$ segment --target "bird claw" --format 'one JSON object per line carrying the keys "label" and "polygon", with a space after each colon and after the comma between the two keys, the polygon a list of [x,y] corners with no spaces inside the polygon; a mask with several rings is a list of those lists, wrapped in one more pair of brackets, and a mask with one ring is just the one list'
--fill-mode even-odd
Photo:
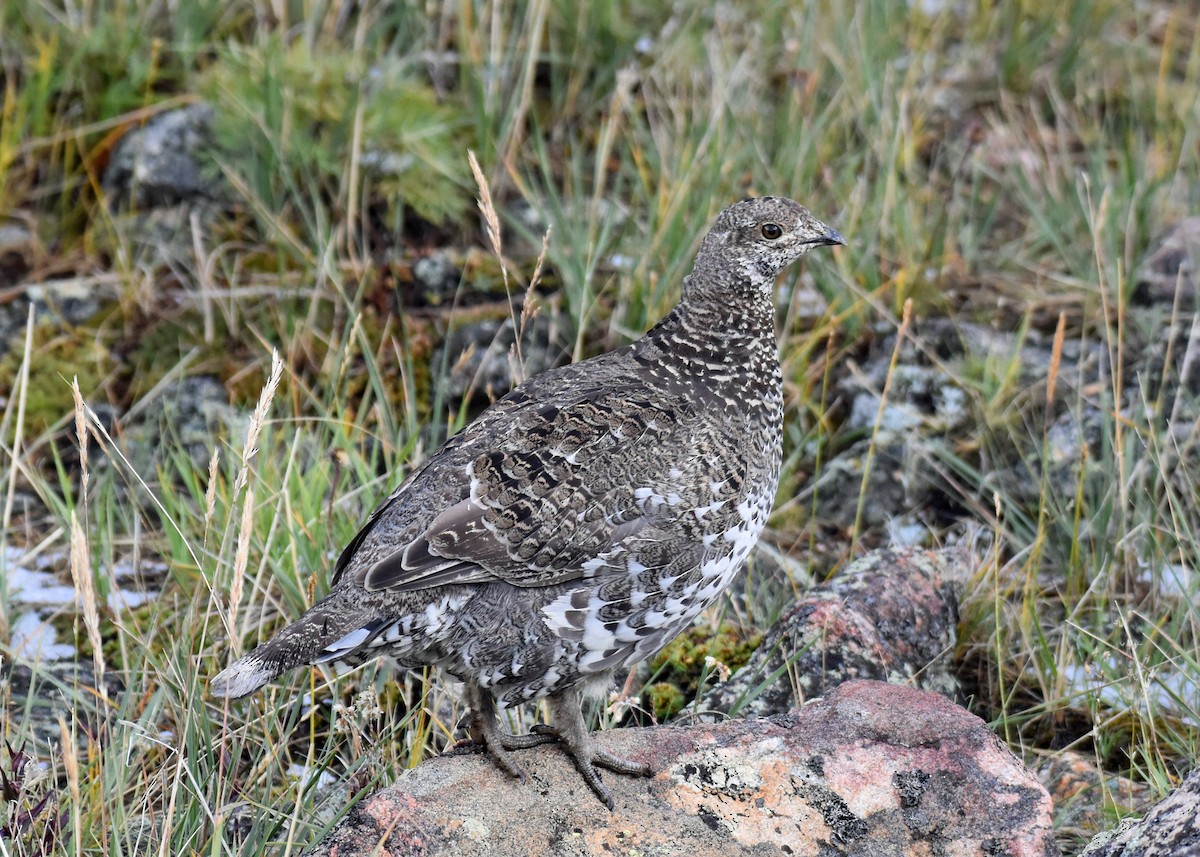
{"label": "bird claw", "polygon": [[611,791],[605,785],[595,766],[599,766],[618,773],[640,776],[650,776],[652,772],[649,765],[622,758],[601,750],[591,749],[579,753],[564,743],[564,748],[572,760],[583,779],[610,811],[615,807]]}
{"label": "bird claw", "polygon": [[558,742],[570,757],[586,783],[607,807],[611,811],[614,805],[611,792],[604,784],[600,775],[596,768],[600,767],[622,774],[638,776],[650,776],[652,772],[649,765],[623,758],[595,748],[589,737],[585,747],[576,752],[567,741],[563,740],[558,729],[548,724],[537,724],[532,727],[530,735],[520,737],[525,741],[535,737],[539,739],[538,743]]}
{"label": "bird claw", "polygon": [[464,738],[457,741],[452,745],[443,751],[442,755],[453,756],[474,754],[486,752],[487,748],[485,743],[477,741],[472,738]]}
{"label": "bird claw", "polygon": [[616,756],[601,750],[595,750],[593,754],[592,763],[615,772],[630,775],[648,777],[652,775],[652,770],[648,764],[642,763]]}
{"label": "bird claw", "polygon": [[489,745],[487,749],[489,754],[500,768],[518,780],[523,784],[527,781],[527,775],[525,771],[521,766],[514,762],[507,751],[498,747]]}
{"label": "bird claw", "polygon": [[491,734],[486,734],[481,744],[503,770],[524,783],[527,778],[525,770],[512,759],[509,751],[526,749],[556,741],[554,737],[531,734],[527,735],[513,735],[498,729],[490,730]]}
{"label": "bird claw", "polygon": [[471,743],[484,749],[502,770],[524,783],[527,779],[527,773],[511,757],[508,751],[526,749],[555,741],[557,736],[541,734],[536,731],[526,735],[513,735],[502,730],[497,723],[494,701],[475,687],[469,698],[469,731]]}
{"label": "bird claw", "polygon": [[515,750],[526,749],[549,743],[553,743],[558,740],[557,734],[544,734],[535,728],[529,735],[513,735],[499,730],[499,740],[502,747],[506,750]]}
{"label": "bird claw", "polygon": [[487,739],[477,740],[470,738],[461,739],[444,751],[443,755],[450,756],[467,755],[485,753],[491,757],[498,767],[523,783],[528,779],[524,770],[511,759],[502,742],[494,744],[489,743]]}
{"label": "bird claw", "polygon": [[[510,756],[508,752],[557,742],[571,759],[585,782],[610,811],[614,808],[613,796],[601,778],[596,766],[622,774],[638,776],[651,776],[650,765],[622,758],[597,748],[584,723],[576,692],[551,696],[553,725],[537,724],[526,735],[513,735],[502,730],[497,721],[494,701],[479,688],[468,686],[468,704],[470,711],[470,735],[474,746],[484,748],[501,769],[522,782],[526,782],[527,774]],[[465,742],[460,742],[452,749],[456,750]]]}

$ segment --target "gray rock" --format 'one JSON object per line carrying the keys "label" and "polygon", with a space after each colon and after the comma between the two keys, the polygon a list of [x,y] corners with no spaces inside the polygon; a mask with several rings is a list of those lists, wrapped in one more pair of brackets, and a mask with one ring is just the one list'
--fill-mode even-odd
{"label": "gray rock", "polygon": [[[886,380],[887,367],[876,364],[875,368],[884,370],[871,380],[873,389],[863,389],[854,396],[849,423],[854,428],[873,430],[878,418],[880,434],[887,440],[919,427],[929,432],[940,432],[967,428],[970,421],[966,392],[943,371],[934,367],[915,365],[897,365],[893,371],[888,399],[880,412],[880,393]],[[847,381],[855,386],[853,378]]]}
{"label": "gray rock", "polygon": [[538,315],[528,320],[522,341],[521,356],[524,360],[524,372],[519,372],[513,367],[516,361],[514,325],[511,317],[475,322],[455,329],[448,335],[445,345],[435,353],[433,368],[435,377],[443,364],[447,369],[444,392],[452,400],[467,397],[483,401],[497,399],[509,392],[519,381],[567,362],[569,355],[559,339],[557,324],[546,316]]}
{"label": "gray rock", "polygon": [[112,280],[100,277],[94,278],[83,277],[28,285],[25,294],[29,301],[33,303],[40,320],[53,320],[64,326],[74,326],[86,323],[95,317],[105,303],[116,299],[117,291]]}
{"label": "gray rock", "polygon": [[161,466],[170,465],[168,454],[186,451],[196,472],[205,473],[215,447],[224,443],[232,443],[235,448],[239,447],[248,427],[249,415],[230,405],[227,389],[218,379],[208,376],[192,376],[172,383],[163,388],[130,419],[125,420],[121,433],[127,455],[139,473],[158,473]]}
{"label": "gray rock", "polygon": [[1096,836],[1083,852],[1082,857],[1195,857],[1200,854],[1200,768],[1192,771],[1180,786],[1139,820],[1128,820],[1115,830]]}
{"label": "gray rock", "polygon": [[887,523],[887,544],[894,548],[901,548],[920,547],[928,545],[934,537],[933,531],[911,514],[904,514],[891,518]]}
{"label": "gray rock", "polygon": [[22,348],[31,305],[34,313],[34,324],[38,326],[49,324],[63,330],[90,322],[107,304],[116,299],[117,295],[114,278],[101,275],[93,277],[78,277],[26,285],[16,298],[6,303],[0,303],[0,355],[12,347]]}
{"label": "gray rock", "polygon": [[115,230],[136,253],[131,261],[152,266],[167,264],[186,282],[194,277],[194,232],[208,235],[228,191],[211,153],[215,145],[213,133],[214,109],[203,102],[160,113],[143,126],[126,134],[118,144],[101,181],[116,212],[114,219]]}
{"label": "gray rock", "polygon": [[315,857],[366,855],[488,855],[492,857],[551,855],[621,855],[715,857],[733,855],[867,855],[952,854],[964,856],[1050,857],[1059,853],[1053,841],[1050,798],[1040,784],[978,718],[941,697],[910,688],[858,680],[841,686],[827,697],[783,716],[705,726],[612,730],[596,734],[597,745],[607,752],[648,762],[655,775],[648,779],[606,774],[616,802],[611,812],[592,799],[563,752],[548,745],[519,753],[529,779],[520,784],[480,755],[443,755],[402,774],[394,784],[359,803],[309,855]]}
{"label": "gray rock", "polygon": [[[552,227],[556,235],[561,234],[565,223],[582,224],[604,224],[606,229],[617,231],[631,218],[627,207],[614,199],[607,197],[555,201],[552,197],[529,200],[521,197],[502,204],[501,221],[505,229],[503,239],[506,255],[514,251],[521,254],[540,252],[543,237],[548,229]],[[481,219],[481,230],[486,228]]]}
{"label": "gray rock", "polygon": [[[1064,468],[1074,475],[1085,451],[1093,458],[1099,458],[1105,441],[1105,421],[1109,416],[1093,404],[1085,402],[1078,410],[1066,410],[1056,418],[1047,431],[1047,463],[1054,469]],[[1069,486],[1064,483],[1057,486],[1061,490]]]}
{"label": "gray rock", "polygon": [[[984,481],[977,493],[988,498],[997,489],[1008,499],[1037,508],[1042,481],[1029,465],[1037,461],[1001,434],[993,432],[981,446],[974,403],[980,395],[961,381],[973,363],[998,362],[1011,367],[1015,384],[1044,389],[1047,368],[1051,363],[1052,341],[1033,330],[1022,336],[984,326],[937,318],[922,320],[919,330],[902,342],[894,368],[895,334],[890,332],[874,342],[858,370],[845,375],[836,384],[838,399],[848,403],[841,431],[850,437],[840,441],[808,491],[815,494],[821,523],[846,531],[853,527],[862,504],[859,532],[873,543],[928,543],[931,529],[972,517],[969,507],[977,495],[969,491],[971,480],[961,478],[960,461],[978,470]],[[1084,382],[1082,365],[1094,373],[1102,351],[1067,340],[1062,350],[1058,399],[1070,398]],[[1079,461],[1068,416],[1054,434],[1055,455],[1066,462],[1051,477],[1075,480]]]}
{"label": "gray rock", "polygon": [[130,817],[119,832],[114,832],[114,839],[120,842],[124,849],[124,853],[136,857],[150,857],[157,854],[162,840],[161,822],[151,815],[139,813]]}
{"label": "gray rock", "polygon": [[849,566],[844,571],[800,597],[794,607],[768,632],[748,663],[726,680],[705,692],[698,707],[704,720],[719,716],[768,716],[786,712],[798,703],[821,695],[847,680],[867,678],[909,684],[956,699],[961,692],[956,678],[950,671],[949,658],[956,644],[958,594],[970,571],[956,550],[929,551],[909,549],[874,551]]}
{"label": "gray rock", "polygon": [[32,248],[34,242],[34,238],[31,232],[23,226],[11,223],[0,225],[0,254],[6,254],[12,252],[25,252]]}
{"label": "gray rock", "polygon": [[362,168],[378,176],[389,177],[399,177],[414,167],[419,167],[419,163],[413,154],[373,149],[363,152],[360,162]]}
{"label": "gray rock", "polygon": [[[869,533],[877,543],[889,532],[903,533],[903,541],[921,543],[928,537],[921,522],[927,508],[938,516],[948,509],[957,509],[960,502],[954,487],[940,475],[955,439],[971,437],[975,431],[969,395],[945,365],[951,355],[966,355],[970,349],[994,347],[990,341],[961,329],[930,322],[921,333],[922,349],[908,339],[902,345],[899,361],[893,366],[894,334],[880,338],[859,369],[842,377],[836,386],[840,399],[850,403],[842,429],[854,440],[826,462],[810,491],[815,491],[822,522],[847,531],[855,525],[861,499],[860,533]],[[893,519],[907,512],[911,517],[897,525]],[[930,361],[933,353],[945,356],[937,362]]]}
{"label": "gray rock", "polygon": [[462,283],[462,275],[447,253],[440,251],[418,259],[412,265],[413,284],[421,303],[430,306],[438,306],[452,302]]}
{"label": "gray rock", "polygon": [[[848,533],[854,526],[861,496],[862,500],[861,529],[866,532],[883,533],[894,516],[917,505],[906,483],[906,461],[909,457],[905,441],[877,445],[871,459],[866,488],[863,484],[863,474],[869,463],[871,441],[863,438],[827,462],[811,490],[816,492],[821,521]],[[920,437],[914,434],[906,440],[914,446],[919,443]]]}
{"label": "gray rock", "polygon": [[126,134],[117,145],[102,179],[104,189],[114,201],[143,209],[214,198],[219,176],[206,151],[213,145],[213,108],[205,103],[197,103],[159,114],[145,125]]}
{"label": "gray rock", "polygon": [[[117,698],[125,692],[120,675],[110,669],[101,678],[102,687],[98,687],[92,661],[75,659],[49,662],[45,661],[33,666],[21,663],[13,663],[6,657],[0,665],[0,682],[7,683],[6,694],[20,709],[23,740],[29,740],[29,755],[45,758],[51,753],[60,753],[64,735],[59,723],[80,713],[77,700],[62,689],[71,689],[87,698]],[[87,758],[89,744],[94,751],[95,746],[85,730],[77,730],[74,734],[76,749],[81,758]],[[0,806],[0,820],[4,816]]]}
{"label": "gray rock", "polygon": [[817,289],[815,277],[806,267],[794,281],[786,278],[777,285],[776,305],[788,308],[792,329],[810,329],[817,326],[829,311],[829,304],[824,295]]}
{"label": "gray rock", "polygon": [[530,237],[530,247],[532,247],[532,238],[540,238],[544,234],[549,225],[544,214],[545,206],[534,204],[522,197],[514,199],[505,207],[506,221],[514,223],[518,228],[519,235],[526,235]]}
{"label": "gray rock", "polygon": [[[1000,73],[1000,60],[989,50],[981,50],[981,46],[951,45],[949,49],[914,54],[913,61],[922,64],[922,79],[929,83],[928,103],[937,122],[934,128],[940,131],[961,130],[964,125],[995,97],[995,81]],[[923,10],[942,5],[954,10],[959,4],[924,1],[919,3]]]}
{"label": "gray rock", "polygon": [[1160,240],[1158,246],[1147,255],[1138,272],[1137,285],[1134,297],[1142,303],[1173,305],[1178,293],[1181,309],[1188,310],[1197,307],[1197,293],[1200,288],[1200,217],[1188,217],[1175,224]]}
{"label": "gray rock", "polygon": [[37,245],[33,234],[22,225],[11,223],[0,225],[0,287],[10,286],[20,281],[32,266],[34,256],[37,251]]}
{"label": "gray rock", "polygon": [[196,271],[201,262],[196,259],[195,236],[199,234],[205,244],[213,232],[220,213],[219,204],[197,198],[193,201],[113,214],[114,230],[133,251],[132,260],[142,269],[151,269],[163,265],[170,267],[178,280],[199,289]]}

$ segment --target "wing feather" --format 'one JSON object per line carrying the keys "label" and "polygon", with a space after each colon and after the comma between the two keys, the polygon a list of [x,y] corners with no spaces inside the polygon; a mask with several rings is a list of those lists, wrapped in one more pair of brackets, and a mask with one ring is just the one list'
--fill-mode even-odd
{"label": "wing feather", "polygon": [[[613,549],[665,515],[680,514],[661,500],[678,474],[662,453],[680,429],[683,414],[645,396],[611,390],[594,390],[574,401],[522,408],[497,421],[473,443],[460,444],[463,453],[477,453],[463,468],[429,467],[407,483],[419,495],[422,480],[446,479],[449,472],[462,483],[460,498],[435,514],[425,528],[356,572],[359,582],[369,590],[411,591],[439,586],[505,581],[521,587],[547,586],[587,578],[610,568],[609,561],[624,553]],[[401,487],[390,502],[404,503],[408,489]],[[647,486],[662,485],[661,496]]]}

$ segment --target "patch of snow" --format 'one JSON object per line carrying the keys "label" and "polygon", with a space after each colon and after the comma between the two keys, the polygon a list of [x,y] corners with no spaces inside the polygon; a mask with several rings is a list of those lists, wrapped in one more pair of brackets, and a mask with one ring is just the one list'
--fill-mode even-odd
{"label": "patch of snow", "polygon": [[307,789],[315,775],[317,782],[317,790],[324,789],[337,783],[337,778],[327,771],[314,772],[310,766],[294,763],[289,766],[286,772],[288,776],[301,780],[302,788]]}
{"label": "patch of snow", "polygon": [[1153,589],[1162,597],[1188,602],[1192,602],[1200,591],[1200,575],[1191,567],[1179,564],[1165,564],[1156,568],[1144,562],[1137,580]]}
{"label": "patch of snow", "polygon": [[926,545],[929,535],[929,530],[923,525],[907,516],[890,519],[887,524],[889,544],[896,547],[918,547]]}
{"label": "patch of snow", "polygon": [[965,390],[948,383],[939,387],[935,395],[937,412],[948,423],[953,425],[968,416],[967,399]]}
{"label": "patch of snow", "polygon": [[[21,563],[22,552],[9,546],[5,551],[7,563],[7,594],[13,602],[35,607],[64,607],[76,604],[76,591],[73,585],[63,583],[56,575],[41,569],[66,562],[65,557],[42,554],[36,560],[37,568],[31,568]],[[107,606],[114,611],[135,608],[157,597],[159,592],[151,591],[118,589],[108,593]],[[131,576],[134,572],[131,565],[126,568],[118,564],[110,570],[116,578]]]}
{"label": "patch of snow", "polygon": [[8,568],[19,566],[41,570],[45,570],[66,565],[69,556],[65,551],[56,549],[42,550],[34,553],[30,557],[30,551],[26,548],[6,544],[4,551],[3,567]]}
{"label": "patch of snow", "polygon": [[879,409],[880,397],[872,393],[861,393],[854,398],[848,423],[852,428],[873,428],[878,417],[880,430],[903,433],[919,426],[923,419],[921,413],[914,407],[905,403],[887,403],[881,415]]}
{"label": "patch of snow", "polygon": [[9,565],[7,585],[9,597],[13,600],[27,605],[46,606],[61,606],[75,603],[75,590],[73,586],[64,585],[53,575],[46,572],[31,570],[19,565]]}
{"label": "patch of snow", "polygon": [[[956,11],[956,4],[951,0],[910,0],[909,5],[914,6],[918,9],[925,15],[932,18],[937,16],[946,11]],[[926,272],[926,276],[932,281],[936,281],[937,275],[937,271],[932,270]]]}
{"label": "patch of snow", "polygon": [[11,647],[15,657],[28,662],[63,660],[74,658],[77,652],[74,646],[56,642],[57,633],[54,627],[35,612],[30,611],[20,615],[11,628]]}
{"label": "patch of snow", "polygon": [[152,600],[158,596],[159,592],[117,589],[109,593],[107,603],[110,609],[114,611],[135,608]]}
{"label": "patch of snow", "polygon": [[1160,666],[1147,671],[1145,686],[1139,681],[1135,672],[1112,659],[1101,663],[1085,665],[1069,664],[1060,669],[1067,682],[1067,692],[1073,696],[1093,695],[1099,703],[1114,710],[1135,711],[1145,718],[1167,715],[1200,727],[1200,689],[1193,679],[1179,671]]}
{"label": "patch of snow", "polygon": [[154,576],[165,574],[168,570],[168,565],[160,560],[143,558],[136,566],[131,558],[124,558],[115,561],[105,570],[105,574],[112,579],[118,580],[135,579],[149,575]]}

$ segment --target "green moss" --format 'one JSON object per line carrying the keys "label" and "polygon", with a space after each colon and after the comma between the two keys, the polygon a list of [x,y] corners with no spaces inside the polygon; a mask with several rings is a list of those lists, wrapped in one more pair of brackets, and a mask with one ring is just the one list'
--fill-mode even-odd
{"label": "green moss", "polygon": [[[651,661],[651,671],[661,680],[646,687],[643,692],[643,703],[661,720],[683,707],[684,700],[695,696],[706,669],[706,658],[710,658],[734,671],[745,664],[761,640],[762,634],[758,632],[748,633],[732,623],[722,622],[714,633],[708,627],[698,626],[691,628],[679,636]],[[672,688],[678,696],[678,706],[666,714],[659,713],[672,707],[674,697],[666,688]]]}
{"label": "green moss", "polygon": [[468,117],[461,110],[439,101],[434,91],[417,77],[412,65],[390,57],[379,58],[368,67],[352,49],[327,46],[318,51],[301,39],[286,44],[273,36],[253,45],[229,45],[206,75],[204,90],[218,107],[216,130],[224,153],[269,210],[279,211],[300,187],[333,200],[341,192],[354,147],[358,148],[363,181],[369,184],[367,197],[414,210],[423,220],[439,225],[464,219],[472,197],[472,185],[462,153],[467,144]]}
{"label": "green moss", "polygon": [[660,722],[674,715],[684,707],[685,699],[682,691],[675,685],[666,681],[660,681],[646,686],[642,692],[643,701],[647,709],[651,711],[654,717]]}
{"label": "green moss", "polygon": [[[60,420],[69,419],[74,409],[71,381],[76,377],[85,400],[94,400],[93,394],[114,370],[116,362],[106,346],[87,327],[63,331],[58,325],[46,323],[35,327],[32,340],[32,354],[28,370],[28,385],[25,396],[25,437],[37,437]],[[11,397],[17,390],[24,355],[19,347],[13,347],[0,358],[0,396]]]}
{"label": "green moss", "polygon": [[[188,310],[173,317],[147,320],[139,329],[125,358],[125,368],[128,374],[128,389],[125,396],[131,401],[137,401],[169,375],[177,371],[179,362],[186,354],[189,359],[187,375],[211,375],[225,382],[237,378],[231,390],[231,399],[235,405],[252,407],[257,400],[264,378],[261,371],[247,371],[247,364],[252,364],[255,348],[242,346],[239,332],[228,329],[223,315],[217,314],[215,318],[215,334],[211,342],[204,342],[204,319],[198,310]],[[247,313],[247,318],[266,327],[267,320],[263,314]]]}

